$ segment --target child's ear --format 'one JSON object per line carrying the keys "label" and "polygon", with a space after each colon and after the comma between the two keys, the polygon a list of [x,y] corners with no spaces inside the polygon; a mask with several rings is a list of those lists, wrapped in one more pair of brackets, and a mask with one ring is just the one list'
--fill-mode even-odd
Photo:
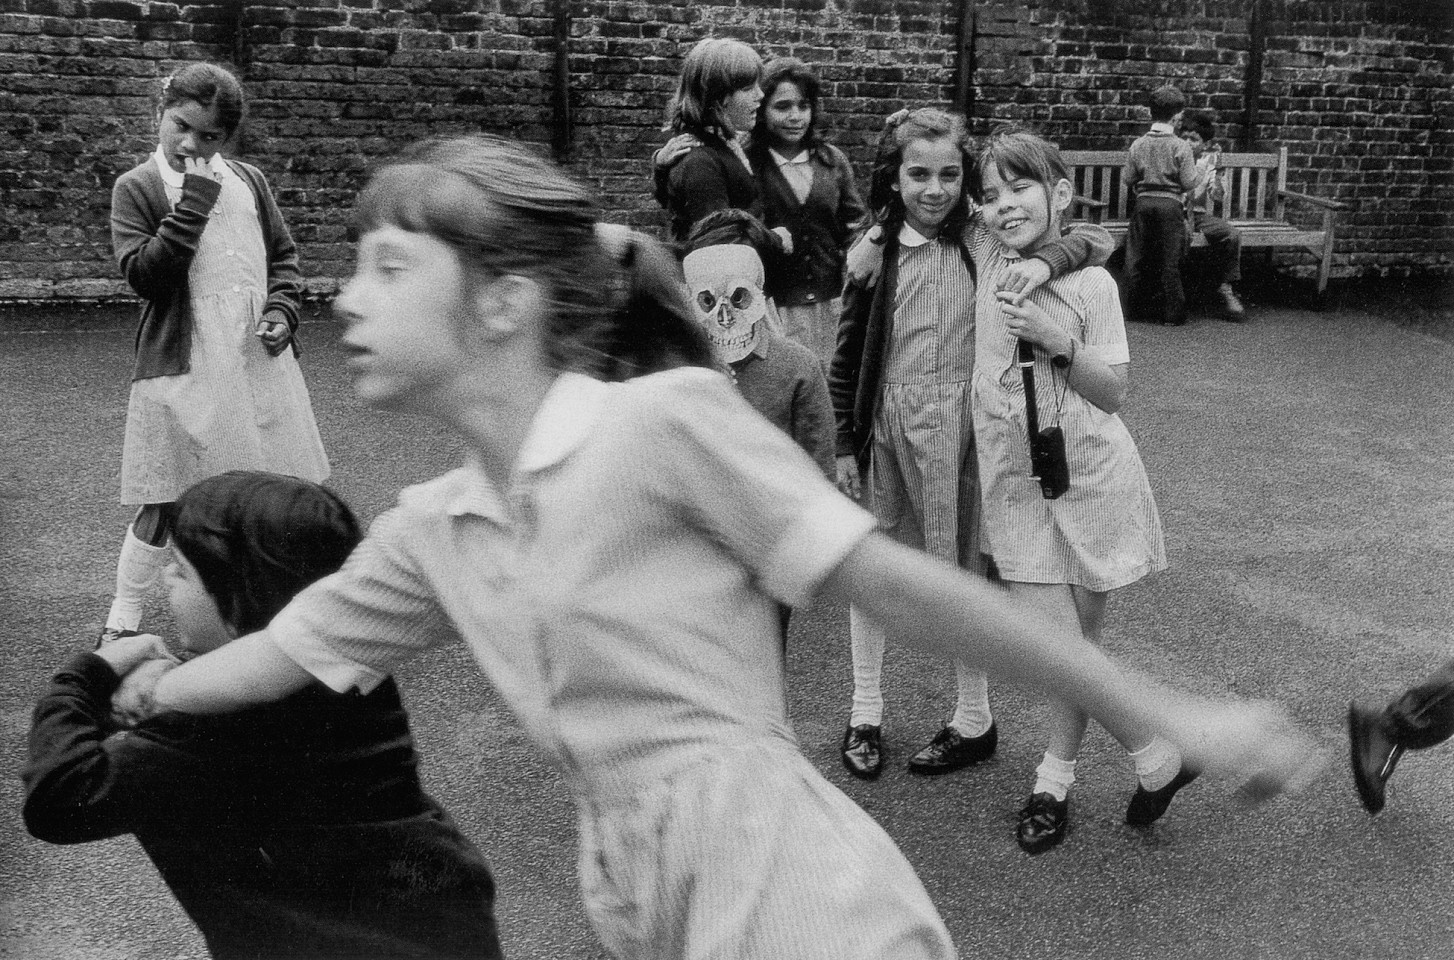
{"label": "child's ear", "polygon": [[514,334],[539,314],[542,307],[542,292],[539,284],[532,278],[514,274],[505,274],[482,286],[475,296],[475,305],[480,321],[480,328],[489,339],[502,339]]}
{"label": "child's ear", "polygon": [[1061,179],[1054,184],[1050,194],[1052,210],[1056,215],[1062,214],[1071,206],[1074,190],[1069,180]]}

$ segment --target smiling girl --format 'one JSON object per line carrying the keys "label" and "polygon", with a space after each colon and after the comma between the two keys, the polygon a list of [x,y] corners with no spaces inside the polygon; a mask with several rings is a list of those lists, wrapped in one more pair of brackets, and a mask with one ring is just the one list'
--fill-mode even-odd
{"label": "smiling girl", "polygon": [[[873,289],[851,283],[846,291],[838,344],[828,377],[837,421],[837,461],[841,487],[855,497],[862,493],[880,528],[895,540],[980,574],[987,568],[979,543],[979,496],[970,405],[970,382],[975,363],[975,273],[970,254],[982,233],[970,215],[965,187],[972,147],[962,118],[934,108],[897,112],[886,124],[873,174],[870,198],[874,235],[886,238],[881,249],[885,275]],[[855,608],[850,613],[854,677],[853,704],[840,752],[846,768],[861,779],[877,778],[883,766],[881,677],[886,635],[881,627]],[[957,663],[957,708],[943,728],[909,760],[909,770],[921,774],[947,773],[991,758],[999,736],[990,711],[985,674]],[[1087,227],[1050,245],[1015,274],[1017,289],[1079,264],[1094,256],[1103,261],[1111,249],[1110,239],[1100,227]]]}
{"label": "smiling girl", "polygon": [[[1167,566],[1159,517],[1136,446],[1118,414],[1126,396],[1129,356],[1116,285],[1106,270],[1091,266],[1047,283],[1022,300],[996,291],[997,277],[1060,238],[1072,191],[1068,171],[1055,146],[1028,132],[1006,131],[990,136],[977,157],[977,197],[990,238],[976,256],[981,268],[973,404],[984,505],[985,544],[1010,592],[1091,644],[1100,641],[1108,593]],[[1049,744],[1017,827],[1017,843],[1030,854],[1042,852],[1061,842],[1069,827],[1068,792],[1088,717],[1079,707],[1052,699]],[[1175,793],[1197,776],[1174,746],[1147,728],[1131,727],[1116,736],[1135,762],[1138,785],[1125,814],[1126,823],[1144,827],[1162,816]],[[1064,430],[1070,487],[1058,499],[1046,499],[1032,473],[1027,434],[1026,396],[1017,359],[1017,341],[1032,343],[1041,423]]]}
{"label": "smiling girl", "polygon": [[144,600],[165,564],[173,500],[198,480],[231,469],[267,469],[320,482],[330,472],[296,356],[301,294],[296,248],[262,172],[223,153],[236,137],[244,112],[243,90],[231,72],[208,62],[182,67],[162,84],[157,147],[152,156],[116,180],[111,209],[112,244],[123,276],[142,301],[122,458],[121,502],[139,508],[120,551],[114,599],[101,638],[104,643],[139,628]]}

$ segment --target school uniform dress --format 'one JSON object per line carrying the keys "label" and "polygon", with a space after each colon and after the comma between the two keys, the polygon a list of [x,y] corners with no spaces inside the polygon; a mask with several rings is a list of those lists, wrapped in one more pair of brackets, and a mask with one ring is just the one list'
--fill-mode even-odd
{"label": "school uniform dress", "polygon": [[786,713],[777,603],[801,604],[873,528],[873,518],[839,494],[786,434],[768,428],[721,373],[685,367],[612,385],[568,373],[557,378],[534,419],[507,489],[498,489],[475,463],[403,492],[397,506],[381,516],[342,570],[302,592],[268,629],[282,650],[330,687],[372,689],[402,659],[460,638],[575,795],[581,834],[580,870],[587,912],[608,951],[622,958],[949,958],[955,955],[947,933],[915,874],[886,834],[800,755]]}
{"label": "school uniform dress", "polygon": [[49,842],[70,845],[133,833],[218,960],[385,960],[482,960],[501,956],[494,914],[495,883],[485,859],[420,785],[408,719],[392,679],[380,683],[367,695],[335,693],[315,684],[279,702],[216,717],[163,713],[128,731],[114,734],[108,718],[119,678],[106,661],[88,651],[75,656],[56,674],[34,710],[28,761],[20,773],[27,789],[22,814],[30,833]]}
{"label": "school uniform dress", "polygon": [[[330,473],[302,374],[292,350],[271,358],[255,331],[271,301],[269,265],[273,258],[260,223],[258,186],[266,190],[260,176],[245,181],[229,162],[215,156],[211,167],[223,181],[200,235],[186,234],[189,243],[175,243],[176,233],[165,235],[172,248],[163,255],[185,264],[186,303],[173,312],[189,338],[183,357],[162,372],[141,369],[131,387],[122,460],[122,502],[128,504],[168,503],[199,480],[233,469],[266,470],[317,482]],[[132,223],[150,224],[153,236],[183,200],[184,175],[173,171],[159,153],[128,176],[139,188],[127,192],[119,182],[117,196],[137,198],[137,203],[119,215]]]}
{"label": "school uniform dress", "polygon": [[[849,288],[830,385],[838,421],[838,455],[856,454],[865,475],[864,500],[884,532],[894,540],[981,575],[987,567],[979,541],[979,497],[970,396],[971,375],[974,368],[975,281],[963,235],[931,241],[906,224],[885,246],[886,273],[875,292]],[[883,627],[850,607],[855,683],[854,709],[849,724],[878,723],[882,711],[881,668],[886,639]],[[992,723],[986,675],[956,660],[957,706],[953,722],[965,736],[982,735]]]}
{"label": "school uniform dress", "polygon": [[789,157],[755,144],[748,151],[761,188],[764,220],[769,227],[786,227],[793,239],[793,252],[786,258],[782,279],[770,293],[774,297],[784,334],[813,351],[826,372],[835,350],[844,276],[844,257],[854,226],[866,213],[847,156],[830,144],[821,144]]}
{"label": "school uniform dress", "polygon": [[[1069,387],[1044,350],[1036,349],[1034,369],[1040,428],[1060,424],[1065,434],[1070,487],[1059,499],[1044,500],[1038,482],[1031,478],[1025,398],[1015,341],[1006,328],[993,293],[1000,273],[1018,257],[986,236],[976,252],[980,283],[973,407],[978,446],[985,546],[1003,578],[1014,582],[1074,584],[1101,592],[1124,586],[1166,566],[1162,528],[1147,476],[1132,439],[1119,415],[1104,412]],[[1088,267],[1051,281],[1036,290],[1029,298],[1081,343],[1077,355],[1092,355],[1111,365],[1129,363],[1129,352],[1115,282],[1103,268]]]}

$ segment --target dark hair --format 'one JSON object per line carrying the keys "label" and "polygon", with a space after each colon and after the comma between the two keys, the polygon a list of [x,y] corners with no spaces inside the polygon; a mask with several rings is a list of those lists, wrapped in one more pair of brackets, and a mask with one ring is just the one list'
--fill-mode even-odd
{"label": "dark hair", "polygon": [[180,68],[163,81],[159,101],[159,112],[184,102],[194,102],[206,107],[216,106],[218,122],[230,138],[242,124],[245,112],[244,94],[241,84],[233,74],[223,67],[207,62],[197,62]]}
{"label": "dark hair", "polygon": [[[681,307],[680,325],[696,330],[687,303],[673,296],[657,255],[640,253],[647,245],[637,242],[630,264],[608,257],[597,235],[598,206],[590,191],[543,157],[512,141],[484,134],[427,141],[409,148],[374,171],[359,197],[353,218],[360,234],[387,224],[433,236],[454,249],[465,269],[479,276],[522,275],[541,285],[549,308],[543,339],[550,368],[618,379],[645,358],[672,356],[692,334],[674,328],[673,316]],[[645,326],[637,314],[647,308],[657,312]]]}
{"label": "dark hair", "polygon": [[615,259],[620,268],[619,280],[622,290],[621,306],[617,310],[612,336],[603,346],[609,363],[596,374],[603,380],[620,380],[682,366],[717,367],[712,346],[701,326],[695,322],[680,264],[673,252],[660,242],[637,231],[627,231]]}
{"label": "dark hair", "polygon": [[815,149],[823,142],[821,134],[821,80],[803,61],[790,57],[781,57],[770,61],[764,69],[760,83],[764,96],[758,112],[757,131],[752,140],[753,148],[757,147],[760,140],[763,156],[770,145],[765,134],[764,118],[770,101],[777,87],[784,83],[792,83],[797,86],[808,103],[810,112],[810,122],[804,137],[803,146],[808,149]]}
{"label": "dark hair", "polygon": [[1182,121],[1182,132],[1194,132],[1200,135],[1204,142],[1210,144],[1215,136],[1215,128],[1213,119],[1210,113],[1203,111],[1188,111],[1183,114]]}
{"label": "dark hair", "polygon": [[762,75],[762,60],[749,45],[735,39],[708,37],[698,42],[684,59],[677,89],[667,106],[666,119],[668,129],[673,133],[688,131],[698,133],[723,124],[718,108],[721,101],[738,91],[757,83]]}
{"label": "dark hair", "polygon": [[1152,92],[1149,103],[1152,120],[1158,122],[1170,121],[1174,116],[1185,108],[1185,97],[1179,89],[1170,85],[1165,85]]}
{"label": "dark hair", "polygon": [[1013,126],[1006,126],[995,130],[982,143],[969,179],[969,187],[977,203],[984,203],[984,173],[992,164],[1004,182],[1022,179],[1030,179],[1046,189],[1048,206],[1052,189],[1061,180],[1073,182],[1071,173],[1057,146],[1031,131]]}
{"label": "dark hair", "polygon": [[[972,169],[974,145],[962,116],[934,108],[920,108],[915,110],[902,110],[888,117],[879,142],[873,168],[870,176],[869,213],[871,223],[882,224],[887,233],[895,232],[904,221],[905,209],[902,198],[896,187],[905,149],[909,143],[919,140],[947,140],[959,149],[966,181]],[[966,188],[945,221],[940,232],[957,233],[968,221],[968,192]]]}
{"label": "dark hair", "polygon": [[709,246],[738,244],[753,248],[764,266],[764,293],[771,297],[787,283],[790,264],[781,240],[760,219],[741,209],[727,208],[707,214],[694,225],[684,246],[687,253]]}
{"label": "dark hair", "polygon": [[232,471],[199,482],[178,497],[172,535],[174,547],[196,570],[206,590],[216,602],[223,620],[241,635],[261,629],[304,587],[340,568],[362,536],[359,525],[351,510],[339,497],[316,483],[259,471]]}

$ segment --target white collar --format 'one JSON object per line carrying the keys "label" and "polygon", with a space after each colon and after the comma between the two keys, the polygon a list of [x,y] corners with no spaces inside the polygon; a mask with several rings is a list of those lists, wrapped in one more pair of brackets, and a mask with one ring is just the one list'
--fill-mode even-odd
{"label": "white collar", "polygon": [[[564,373],[556,378],[534,415],[514,467],[515,476],[538,473],[564,460],[582,445],[603,410],[608,384],[580,374]],[[452,495],[445,507],[450,516],[472,514],[503,521],[505,515],[500,495],[485,474],[477,457],[470,455],[464,473],[467,479]]]}
{"label": "white collar", "polygon": [[[175,188],[181,188],[184,184],[184,174],[173,169],[170,165],[159,143],[153,155],[165,184]],[[226,162],[220,152],[213,155],[208,164],[214,173],[220,176],[226,172],[227,168]]]}
{"label": "white collar", "polygon": [[906,222],[901,226],[897,239],[901,247],[914,248],[927,244],[933,239],[925,236]]}
{"label": "white collar", "polygon": [[774,149],[768,148],[774,158],[778,166],[782,166],[792,164],[806,164],[810,162],[810,157],[808,149],[803,149],[799,153],[792,157],[787,157]]}
{"label": "white collar", "polygon": [[1153,122],[1149,131],[1154,134],[1171,135],[1175,135],[1175,131],[1171,122]]}

